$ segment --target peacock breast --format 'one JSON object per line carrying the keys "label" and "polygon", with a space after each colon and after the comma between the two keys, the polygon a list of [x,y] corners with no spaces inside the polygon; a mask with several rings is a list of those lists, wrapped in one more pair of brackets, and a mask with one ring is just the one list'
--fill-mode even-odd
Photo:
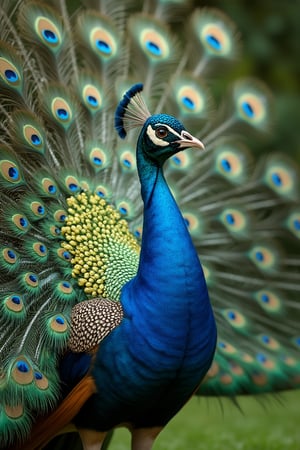
{"label": "peacock breast", "polygon": [[128,345],[128,351],[133,358],[137,358],[141,366],[145,365],[147,369],[157,373],[159,380],[164,374],[173,376],[173,372],[187,367],[201,369],[211,357],[214,351],[216,331],[214,319],[210,304],[206,300],[208,296],[206,286],[199,281],[198,289],[193,289],[187,284],[180,289],[174,291],[168,300],[154,290],[143,289],[137,298],[136,293],[136,284],[134,278],[127,286],[126,292],[122,292],[121,299],[124,312],[124,331]]}
{"label": "peacock breast", "polygon": [[[195,308],[194,303],[191,299],[166,307],[162,299],[157,299],[156,306],[152,305],[144,298],[139,297],[139,302],[130,297],[130,288],[121,298],[124,314],[122,322],[101,344],[95,362],[93,371],[99,394],[92,400],[97,406],[97,426],[105,429],[126,422],[139,426],[157,426],[164,425],[178,411],[194,392],[210,366],[215,346],[215,326],[213,318],[208,311],[205,318],[206,324],[202,327],[203,312],[201,308]],[[134,279],[131,286],[134,288]]]}

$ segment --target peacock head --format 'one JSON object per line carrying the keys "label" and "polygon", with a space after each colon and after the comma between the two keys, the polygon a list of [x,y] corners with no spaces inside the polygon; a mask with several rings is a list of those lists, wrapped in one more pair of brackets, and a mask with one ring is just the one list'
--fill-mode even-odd
{"label": "peacock head", "polygon": [[161,166],[167,159],[178,152],[187,148],[194,147],[205,149],[202,142],[187,132],[181,122],[169,115],[163,114],[159,114],[151,115],[140,93],[143,88],[143,84],[134,84],[124,95],[117,108],[115,116],[115,126],[121,138],[125,138],[128,130],[138,126],[142,127],[138,142],[138,151],[142,152],[143,156]]}
{"label": "peacock head", "polygon": [[150,159],[161,165],[171,156],[184,149],[194,147],[204,149],[204,146],[202,142],[187,132],[181,122],[171,116],[164,114],[157,114],[149,117],[145,123],[140,134],[139,140],[141,151]]}

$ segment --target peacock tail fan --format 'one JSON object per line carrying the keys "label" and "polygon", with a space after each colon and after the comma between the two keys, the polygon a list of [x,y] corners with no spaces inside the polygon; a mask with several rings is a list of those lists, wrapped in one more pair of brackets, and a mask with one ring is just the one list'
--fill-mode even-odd
{"label": "peacock tail fan", "polygon": [[[138,267],[142,229],[142,204],[135,157],[136,137],[132,116],[130,130],[125,134],[119,120],[119,131],[125,141],[120,141],[114,128],[115,109],[124,92],[137,82],[144,85],[143,96],[151,111],[171,113],[181,119],[189,130],[203,139],[206,149],[204,153],[179,152],[166,163],[165,173],[174,196],[179,205],[202,262],[217,323],[219,338],[214,362],[198,392],[202,395],[229,395],[261,393],[300,387],[299,282],[299,240],[300,236],[299,173],[294,161],[281,154],[268,155],[257,162],[247,144],[247,134],[265,132],[271,124],[271,99],[267,88],[255,79],[234,81],[220,107],[216,105],[211,74],[221,77],[218,67],[230,66],[238,54],[240,40],[233,24],[223,13],[208,9],[190,10],[189,1],[103,1],[99,10],[97,2],[87,1],[77,8],[64,0],[11,2],[6,0],[0,4],[0,210],[0,331],[0,440],[6,446],[29,435],[34,418],[53,410],[62,397],[57,363],[68,347],[72,307],[85,300],[101,296],[118,302],[122,286],[135,276]],[[175,32],[182,15],[191,17],[181,32]],[[139,111],[148,114],[143,105],[132,114],[137,117]]]}

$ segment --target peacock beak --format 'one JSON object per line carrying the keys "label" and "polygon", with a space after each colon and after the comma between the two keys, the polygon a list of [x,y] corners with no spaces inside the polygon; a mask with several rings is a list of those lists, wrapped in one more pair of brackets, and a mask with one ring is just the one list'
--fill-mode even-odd
{"label": "peacock beak", "polygon": [[181,149],[193,147],[199,148],[203,150],[205,149],[204,145],[200,140],[193,136],[189,133],[187,131],[183,130],[181,133],[180,138],[181,139],[175,142],[179,144],[179,148]]}

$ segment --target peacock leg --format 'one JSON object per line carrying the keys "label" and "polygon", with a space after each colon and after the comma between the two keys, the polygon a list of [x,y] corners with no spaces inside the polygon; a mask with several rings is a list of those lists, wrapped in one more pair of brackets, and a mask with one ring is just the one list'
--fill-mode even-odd
{"label": "peacock leg", "polygon": [[134,450],[151,450],[153,445],[154,441],[162,429],[162,427],[155,427],[151,428],[145,428],[135,429],[131,431],[132,439],[131,449]]}
{"label": "peacock leg", "polygon": [[93,430],[85,429],[78,429],[80,436],[84,450],[101,450],[104,441],[106,436],[107,432],[98,432]]}

